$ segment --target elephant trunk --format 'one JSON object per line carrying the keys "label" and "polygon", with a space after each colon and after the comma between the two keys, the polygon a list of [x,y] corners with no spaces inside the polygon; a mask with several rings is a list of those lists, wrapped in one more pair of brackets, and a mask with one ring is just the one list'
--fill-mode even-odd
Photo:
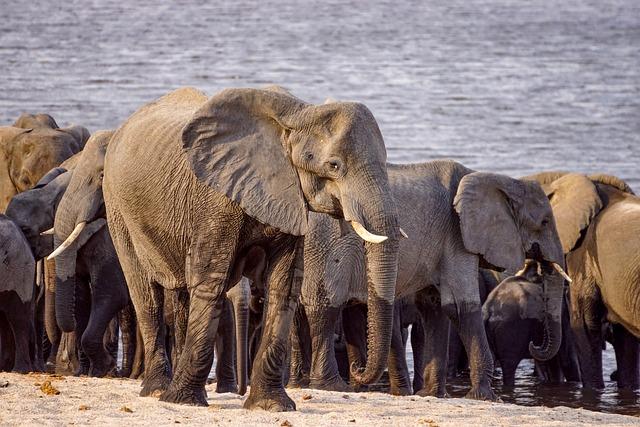
{"label": "elephant trunk", "polygon": [[236,333],[236,361],[238,381],[238,394],[243,395],[246,393],[248,380],[248,356],[249,304],[250,292],[248,279],[242,278],[240,282],[237,286],[240,286],[240,292],[232,298],[235,319]]}
{"label": "elephant trunk", "polygon": [[532,342],[529,343],[529,350],[533,358],[539,361],[546,361],[555,356],[560,348],[562,337],[562,309],[564,285],[564,279],[560,273],[555,269],[552,263],[546,262],[542,262],[544,293],[545,306],[543,315],[544,331],[544,337],[541,345],[537,346]]}
{"label": "elephant trunk", "polygon": [[76,285],[75,281],[76,261],[76,250],[67,250],[59,255],[56,260],[56,276],[55,299],[55,305],[56,317],[58,325],[63,332],[73,332],[76,328],[75,313]]}
{"label": "elephant trunk", "polygon": [[369,242],[365,243],[368,291],[368,319],[368,350],[366,366],[362,369],[351,365],[351,376],[356,383],[363,384],[369,384],[378,380],[386,366],[390,347],[393,322],[393,310],[395,293],[397,269],[398,244],[400,234],[394,202],[391,198],[382,196],[382,202],[372,215],[363,215],[368,230],[378,235],[388,237],[380,243]]}

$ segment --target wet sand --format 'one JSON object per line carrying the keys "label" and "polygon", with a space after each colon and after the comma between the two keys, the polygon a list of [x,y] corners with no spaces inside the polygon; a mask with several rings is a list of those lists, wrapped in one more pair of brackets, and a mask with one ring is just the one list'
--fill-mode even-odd
{"label": "wet sand", "polygon": [[0,425],[140,425],[199,424],[239,426],[297,426],[301,425],[322,426],[352,426],[356,425],[381,426],[533,425],[542,426],[597,425],[601,426],[638,425],[639,418],[564,407],[526,407],[503,403],[480,402],[457,398],[445,399],[414,397],[396,397],[381,393],[342,393],[303,389],[287,390],[299,409],[295,412],[274,413],[241,409],[244,397],[229,393],[215,394],[215,384],[207,386],[209,407],[205,408],[168,404],[151,397],[139,398],[140,380],[63,377],[40,374],[23,375],[11,373],[0,373]]}

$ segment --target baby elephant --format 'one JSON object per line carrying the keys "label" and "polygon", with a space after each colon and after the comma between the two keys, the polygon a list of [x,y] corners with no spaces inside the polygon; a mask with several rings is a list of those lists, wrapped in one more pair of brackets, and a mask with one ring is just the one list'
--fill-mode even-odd
{"label": "baby elephant", "polygon": [[[528,261],[524,269],[515,275],[507,278],[491,291],[483,307],[483,318],[488,340],[496,362],[501,366],[504,386],[514,387],[516,369],[521,359],[532,358],[528,347],[531,341],[538,345],[548,338],[544,336],[543,314],[544,310],[542,273],[540,264],[535,261]],[[580,381],[579,368],[570,330],[567,306],[565,297],[562,308],[562,342],[557,355],[547,362],[535,361],[538,376],[543,382],[560,383],[565,379],[569,381]]]}
{"label": "baby elephant", "polygon": [[34,366],[35,361],[34,290],[35,262],[28,244],[22,232],[9,218],[4,215],[0,214],[0,370],[12,370],[25,373],[42,367]]}

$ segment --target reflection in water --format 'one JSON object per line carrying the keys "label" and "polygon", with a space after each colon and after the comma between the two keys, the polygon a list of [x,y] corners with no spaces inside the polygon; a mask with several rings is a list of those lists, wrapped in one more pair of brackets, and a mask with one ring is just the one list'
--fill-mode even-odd
{"label": "reflection in water", "polygon": [[[640,417],[640,391],[618,390],[616,383],[609,379],[610,372],[615,368],[615,356],[613,350],[610,348],[603,353],[605,389],[600,391],[582,389],[581,383],[566,383],[555,385],[540,384],[534,372],[534,365],[532,360],[523,360],[518,367],[516,374],[516,385],[512,388],[502,388],[500,369],[497,370],[493,384],[493,389],[503,402],[526,406],[544,406],[551,407],[564,406],[602,412],[615,413]],[[447,392],[451,397],[464,398],[470,388],[468,371],[457,378],[447,380]],[[389,379],[385,372],[379,383],[373,385],[368,390],[387,392],[389,387]],[[413,377],[413,361],[412,352],[409,343],[407,355],[409,371]]]}
{"label": "reflection in water", "polygon": [[[610,380],[609,376],[615,368],[615,354],[610,346],[603,354],[605,389],[601,391],[583,390],[580,383],[566,383],[558,385],[547,385],[539,383],[534,373],[534,366],[532,360],[523,360],[518,367],[516,375],[516,386],[512,389],[502,389],[501,374],[497,372],[493,385],[496,392],[504,402],[512,403],[527,406],[546,406],[551,407],[562,406],[629,415],[640,417],[640,391],[618,390],[616,383]],[[469,389],[469,378],[465,376],[448,381],[448,393],[453,397],[464,397]],[[411,353],[409,350],[410,370],[413,370],[413,362]]]}

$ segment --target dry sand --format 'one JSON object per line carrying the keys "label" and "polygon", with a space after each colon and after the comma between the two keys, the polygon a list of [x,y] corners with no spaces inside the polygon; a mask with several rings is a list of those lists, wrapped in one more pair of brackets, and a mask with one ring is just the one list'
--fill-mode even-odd
{"label": "dry sand", "polygon": [[564,407],[551,408],[518,406],[509,404],[479,402],[462,399],[443,399],[412,397],[396,397],[380,393],[341,393],[302,389],[288,390],[298,409],[295,413],[274,413],[242,410],[243,397],[233,394],[215,394],[215,385],[207,386],[210,407],[206,408],[168,404],[151,397],[139,398],[140,380],[62,377],[40,374],[23,375],[10,373],[0,373],[0,425],[7,425],[143,425],[207,424],[231,426],[389,426],[534,425],[538,426],[599,425],[640,425],[640,419],[628,416],[606,414]]}

